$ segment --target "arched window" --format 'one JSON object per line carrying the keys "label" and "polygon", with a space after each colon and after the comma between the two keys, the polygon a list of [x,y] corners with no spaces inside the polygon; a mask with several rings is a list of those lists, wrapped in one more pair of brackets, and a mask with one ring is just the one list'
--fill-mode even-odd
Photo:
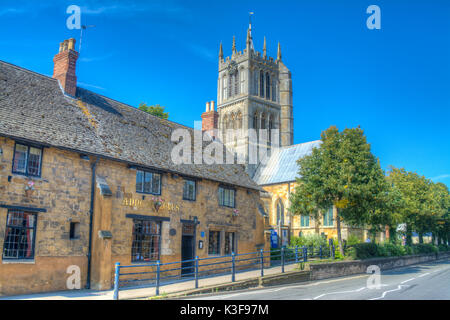
{"label": "arched window", "polygon": [[266,117],[264,113],[263,113],[261,117],[261,129],[266,129]]}
{"label": "arched window", "polygon": [[269,129],[268,134],[269,145],[273,144],[272,143],[272,139],[271,134],[272,136],[273,122],[273,116],[271,115],[269,115],[269,119],[268,128]]}
{"label": "arched window", "polygon": [[253,79],[252,83],[253,91],[253,95],[257,96],[258,94],[258,74],[257,70],[254,70],[253,73]]}
{"label": "arched window", "polygon": [[223,77],[222,80],[223,81],[222,88],[223,89],[222,96],[223,100],[226,100],[228,97],[227,93],[228,93],[227,85],[228,81],[227,83],[227,77]]}
{"label": "arched window", "polygon": [[272,78],[272,101],[276,101],[276,95],[277,91],[276,84],[276,79],[274,78]]}
{"label": "arched window", "polygon": [[240,111],[237,116],[237,127],[238,129],[242,129],[242,115]]}
{"label": "arched window", "polygon": [[237,69],[233,76],[234,80],[234,95],[238,95],[240,93],[239,90],[240,86],[239,88],[239,72]]}
{"label": "arched window", "polygon": [[270,85],[271,87],[270,77],[269,73],[266,73],[266,99],[270,99]]}
{"label": "arched window", "polygon": [[264,74],[262,70],[260,72],[260,90],[259,95],[260,97],[264,97]]}
{"label": "arched window", "polygon": [[277,219],[276,224],[279,225],[284,225],[284,207],[282,202],[280,198],[277,203]]}
{"label": "arched window", "polygon": [[239,73],[240,79],[240,93],[244,93],[245,91],[245,73],[243,69],[241,69]]}
{"label": "arched window", "polygon": [[259,128],[258,121],[258,117],[257,112],[255,112],[253,118],[253,128],[256,130],[260,129]]}

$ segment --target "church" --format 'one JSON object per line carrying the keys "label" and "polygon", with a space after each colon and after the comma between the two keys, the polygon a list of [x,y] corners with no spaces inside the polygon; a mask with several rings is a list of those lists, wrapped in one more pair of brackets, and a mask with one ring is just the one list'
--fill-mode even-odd
{"label": "church", "polygon": [[[309,234],[320,234],[328,239],[337,237],[336,223],[337,209],[332,207],[322,215],[321,221],[317,221],[307,216],[294,216],[289,211],[289,195],[295,188],[298,169],[296,160],[311,153],[312,149],[321,145],[320,140],[293,145],[293,89],[291,72],[282,60],[281,46],[278,42],[277,58],[268,57],[266,38],[264,37],[262,53],[254,49],[252,34],[252,26],[250,22],[247,32],[245,48],[241,51],[237,50],[235,37],[233,37],[231,56],[225,57],[221,43],[219,51],[217,93],[217,111],[214,100],[207,103],[205,111],[202,115],[202,130],[221,140],[229,150],[233,150],[237,158],[241,159],[247,173],[263,190],[260,195],[262,205],[269,218],[269,226],[266,226],[266,231],[276,235],[276,246],[288,245],[291,237]],[[361,228],[352,228],[341,223],[342,238],[346,240],[351,233],[363,240],[367,240],[368,232]],[[382,233],[378,240],[382,240],[386,237]],[[230,134],[229,130],[236,134]]]}

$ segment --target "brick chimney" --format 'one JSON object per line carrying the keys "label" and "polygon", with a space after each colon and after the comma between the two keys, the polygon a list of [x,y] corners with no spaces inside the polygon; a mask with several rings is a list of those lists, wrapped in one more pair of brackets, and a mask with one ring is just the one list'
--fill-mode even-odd
{"label": "brick chimney", "polygon": [[[211,101],[206,103],[206,111],[201,115],[202,121],[202,130],[203,132],[213,130],[218,128],[218,121],[219,115],[217,111],[215,109],[215,101]],[[213,137],[214,136],[216,134],[212,133]]]}
{"label": "brick chimney", "polygon": [[75,73],[76,69],[76,63],[79,54],[75,50],[75,39],[71,38],[61,43],[60,42],[59,53],[55,55],[53,59],[54,63],[54,67],[53,78],[58,79],[65,93],[72,96],[76,96],[77,78]]}

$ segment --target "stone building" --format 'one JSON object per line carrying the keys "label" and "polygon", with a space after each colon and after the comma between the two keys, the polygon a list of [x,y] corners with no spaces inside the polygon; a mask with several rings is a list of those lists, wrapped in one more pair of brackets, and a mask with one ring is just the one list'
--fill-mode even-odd
{"label": "stone building", "polygon": [[[218,136],[229,149],[235,152],[236,158],[240,156],[249,174],[256,183],[265,190],[260,194],[271,222],[265,227],[277,232],[280,244],[287,245],[291,235],[315,233],[334,239],[337,235],[336,222],[337,208],[331,208],[319,222],[305,217],[292,216],[289,212],[289,194],[294,190],[298,169],[297,160],[311,152],[312,148],[320,146],[320,140],[293,145],[293,93],[291,73],[282,60],[281,47],[279,42],[276,60],[268,56],[266,39],[264,38],[262,54],[253,47],[252,28],[250,23],[247,33],[246,45],[243,51],[237,51],[235,37],[233,37],[231,56],[224,57],[223,47],[220,43],[218,67],[217,111],[214,106],[214,102],[207,103],[206,110],[202,115],[202,129]],[[367,230],[349,227],[341,223],[343,240],[352,233],[363,239],[367,239]],[[257,149],[267,149],[266,157],[260,157],[259,151],[252,159],[250,149],[256,145]],[[253,132],[256,136],[256,143],[251,141],[250,136]],[[234,130],[234,135],[227,134],[230,128]]]}
{"label": "stone building", "polygon": [[67,289],[68,268],[75,266],[81,269],[81,286],[96,289],[110,289],[113,281],[113,268],[115,261],[127,265],[159,260],[163,263],[196,257],[211,257],[238,252],[253,252],[265,246],[264,217],[259,207],[261,189],[245,172],[245,167],[237,164],[175,164],[171,158],[171,151],[178,142],[171,140],[172,131],[185,128],[192,136],[193,129],[151,115],[130,106],[77,86],[76,65],[78,54],[74,49],[74,38],[61,43],[58,54],[54,58],[54,74],[51,78],[0,60],[0,246],[2,253],[0,260],[0,295],[6,295]]}

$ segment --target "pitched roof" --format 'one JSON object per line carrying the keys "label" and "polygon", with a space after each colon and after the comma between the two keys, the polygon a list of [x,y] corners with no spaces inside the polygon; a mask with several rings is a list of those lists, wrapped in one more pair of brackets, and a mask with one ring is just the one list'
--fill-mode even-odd
{"label": "pitched roof", "polygon": [[318,140],[300,144],[283,147],[274,150],[264,165],[262,162],[258,167],[253,177],[253,180],[260,185],[265,185],[283,183],[295,181],[298,176],[298,169],[297,160],[311,153],[313,148],[321,146],[320,145],[322,141]]}
{"label": "pitched roof", "polygon": [[193,138],[193,129],[170,121],[161,119],[125,104],[108,98],[85,89],[78,87],[76,99],[64,95],[57,80],[2,61],[0,61],[0,135],[12,138],[32,141],[45,145],[103,157],[125,162],[139,166],[158,169],[258,190],[260,189],[245,172],[244,166],[239,164],[208,165],[204,164],[174,164],[171,159],[171,151],[176,144],[171,141],[171,133],[178,128],[188,129]]}

